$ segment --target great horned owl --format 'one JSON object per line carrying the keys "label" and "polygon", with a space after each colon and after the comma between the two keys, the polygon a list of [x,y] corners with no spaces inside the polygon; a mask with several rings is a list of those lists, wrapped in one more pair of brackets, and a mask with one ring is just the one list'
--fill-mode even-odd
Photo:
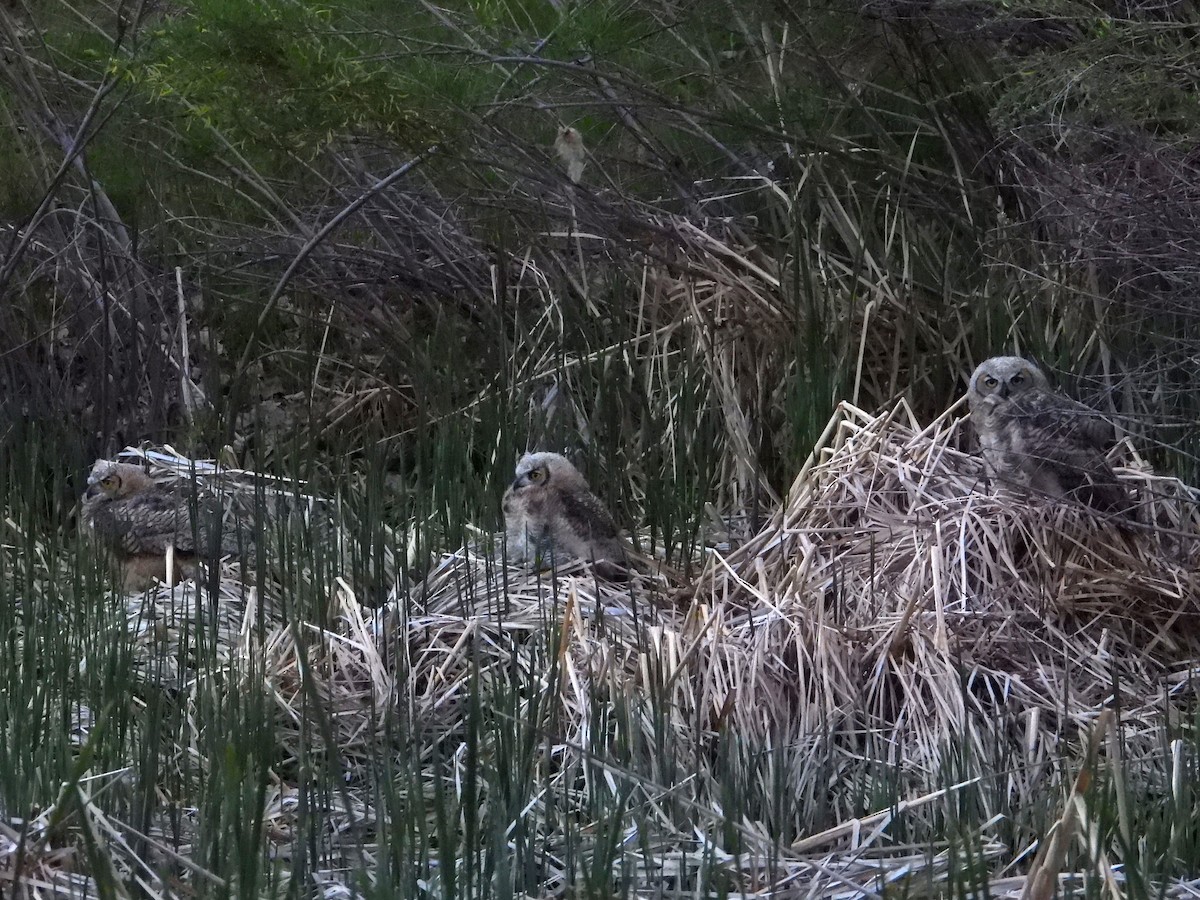
{"label": "great horned owl", "polygon": [[573,558],[620,565],[626,561],[626,549],[613,519],[601,502],[590,490],[585,478],[567,459],[555,452],[526,453],[517,463],[515,479],[504,495],[503,504],[509,553],[515,560],[547,565]]}
{"label": "great horned owl", "polygon": [[569,181],[577,185],[581,180],[586,163],[586,152],[582,135],[576,128],[564,126],[558,129],[554,147],[560,161],[566,169]]}
{"label": "great horned owl", "polygon": [[1100,511],[1127,513],[1130,507],[1129,497],[1105,458],[1105,447],[1113,442],[1113,427],[1094,410],[1052,390],[1043,372],[1030,362],[1020,357],[994,357],[980,364],[971,377],[968,395],[971,416],[989,475],[998,482],[1049,496],[1079,501]]}
{"label": "great horned owl", "polygon": [[168,548],[173,548],[172,584],[195,573],[198,560],[213,560],[238,550],[237,533],[231,529],[222,534],[220,527],[220,510],[203,503],[193,504],[185,497],[159,485],[140,466],[98,459],[92,468],[81,506],[84,520],[100,544],[112,553],[123,587],[127,590],[140,590],[149,586],[152,578],[168,580],[167,562]]}

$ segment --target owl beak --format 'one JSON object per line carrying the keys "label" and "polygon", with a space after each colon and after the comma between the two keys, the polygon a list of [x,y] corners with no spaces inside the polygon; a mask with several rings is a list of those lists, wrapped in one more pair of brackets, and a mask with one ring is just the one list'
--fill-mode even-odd
{"label": "owl beak", "polygon": [[1010,389],[1009,384],[1005,383],[1001,385],[999,392],[1001,398],[1005,399],[1009,398],[1010,394]]}
{"label": "owl beak", "polygon": [[99,493],[99,489],[97,485],[93,484],[89,484],[85,490],[84,494],[85,498],[95,498]]}

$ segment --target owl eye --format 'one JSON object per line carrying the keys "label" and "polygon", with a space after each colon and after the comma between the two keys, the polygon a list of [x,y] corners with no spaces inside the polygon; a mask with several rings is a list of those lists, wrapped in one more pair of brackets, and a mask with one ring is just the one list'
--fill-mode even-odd
{"label": "owl eye", "polygon": [[545,475],[544,471],[537,469],[530,472],[528,476],[529,481],[535,483],[542,481]]}
{"label": "owl eye", "polygon": [[106,488],[112,488],[116,486],[118,482],[116,475],[107,475],[100,480],[101,487]]}
{"label": "owl eye", "polygon": [[993,387],[998,384],[998,380],[993,376],[988,375],[984,380],[984,384],[989,387]]}
{"label": "owl eye", "polygon": [[1013,376],[1010,380],[1012,384],[1021,384],[1025,379],[1025,375],[1018,373]]}

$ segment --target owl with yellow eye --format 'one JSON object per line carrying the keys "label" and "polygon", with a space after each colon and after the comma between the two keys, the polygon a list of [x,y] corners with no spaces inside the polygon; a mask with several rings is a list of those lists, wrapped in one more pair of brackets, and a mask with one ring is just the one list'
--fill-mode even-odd
{"label": "owl with yellow eye", "polygon": [[84,522],[98,543],[111,554],[119,584],[126,590],[141,590],[150,586],[155,579],[173,584],[196,573],[199,561],[216,561],[224,554],[238,552],[238,537],[232,529],[221,531],[222,510],[209,503],[190,502],[188,498],[159,484],[138,465],[98,460],[93,466],[81,504]]}
{"label": "owl with yellow eye", "polygon": [[1129,497],[1107,461],[1104,449],[1114,441],[1113,426],[1093,409],[1051,389],[1045,374],[1036,365],[1020,357],[994,357],[980,364],[971,377],[968,394],[971,417],[988,473],[995,482],[1046,497],[1078,501],[1098,511],[1127,514],[1131,506]]}
{"label": "owl with yellow eye", "polygon": [[579,559],[593,563],[601,561],[623,565],[627,558],[626,549],[613,518],[590,489],[582,474],[563,455],[547,452],[526,453],[518,462],[514,480],[504,494],[503,505],[509,559],[538,567],[558,565],[570,559]]}

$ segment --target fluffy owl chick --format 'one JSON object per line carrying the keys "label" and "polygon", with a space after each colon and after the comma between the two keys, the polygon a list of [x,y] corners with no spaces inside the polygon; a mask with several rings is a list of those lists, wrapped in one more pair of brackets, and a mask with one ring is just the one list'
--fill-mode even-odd
{"label": "fluffy owl chick", "polygon": [[1053,497],[1080,501],[1100,511],[1127,513],[1130,508],[1129,497],[1106,460],[1105,449],[1114,439],[1113,427],[1094,410],[1051,389],[1044,373],[1029,361],[1019,357],[994,357],[981,363],[971,377],[968,395],[971,416],[989,476],[999,482]]}
{"label": "fluffy owl chick", "polygon": [[570,181],[575,184],[580,183],[586,163],[586,153],[582,134],[575,127],[563,126],[558,129],[557,135],[554,146],[560,160],[565,167]]}
{"label": "fluffy owl chick", "polygon": [[561,562],[567,558],[621,565],[627,560],[626,550],[614,521],[599,499],[591,492],[585,479],[567,459],[557,453],[539,452],[524,455],[517,463],[515,479],[504,495],[503,504],[509,552],[516,560],[536,563]]}
{"label": "fluffy owl chick", "polygon": [[213,560],[237,550],[237,536],[232,530],[220,536],[220,510],[207,508],[203,503],[196,505],[197,519],[193,521],[193,509],[187,498],[160,486],[137,465],[98,460],[93,466],[82,502],[83,519],[100,544],[111,552],[125,590],[141,590],[149,586],[153,577],[167,582],[167,556],[169,546],[174,548],[172,584],[195,573],[198,560]]}

